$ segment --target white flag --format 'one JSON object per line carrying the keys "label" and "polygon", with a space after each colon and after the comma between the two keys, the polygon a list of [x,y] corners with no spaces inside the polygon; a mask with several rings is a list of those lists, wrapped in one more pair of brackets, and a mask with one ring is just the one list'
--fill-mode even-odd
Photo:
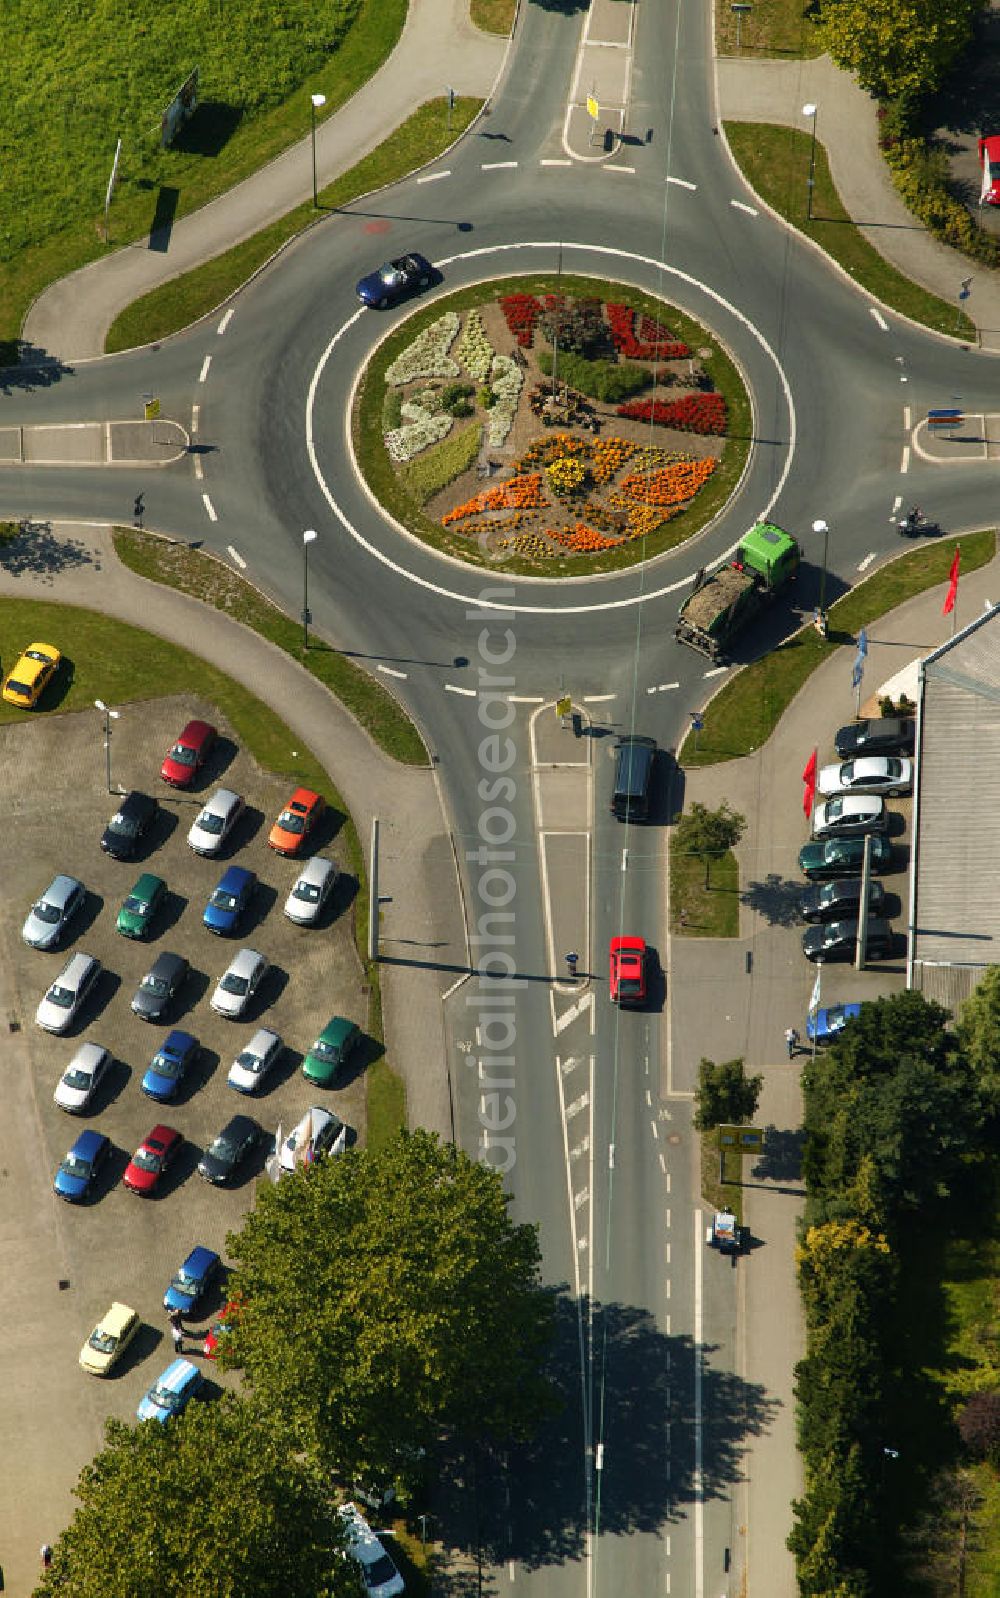
{"label": "white flag", "polygon": [[979,202],[980,207],[984,203],[990,191],[992,184],[991,163],[987,151],[983,148],[982,155],[982,167],[983,173],[981,191]]}
{"label": "white flag", "polygon": [[809,1006],[809,1014],[814,1015],[818,1010],[820,1004],[821,992],[821,973],[822,967],[820,966],[817,970],[815,981]]}

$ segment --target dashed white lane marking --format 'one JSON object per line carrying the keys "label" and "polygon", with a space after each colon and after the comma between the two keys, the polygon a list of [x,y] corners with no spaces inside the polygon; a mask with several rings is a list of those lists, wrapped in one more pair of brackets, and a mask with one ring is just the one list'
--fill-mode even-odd
{"label": "dashed white lane marking", "polygon": [[750,215],[755,216],[759,214],[757,208],[743,202],[731,198],[730,203],[731,207],[742,211]]}
{"label": "dashed white lane marking", "polygon": [[908,472],[910,457],[910,445],[905,445],[903,449],[901,465],[901,473]]}
{"label": "dashed white lane marking", "polygon": [[192,409],[192,415],[190,432],[192,436],[197,435],[200,423],[200,404],[193,404]]}
{"label": "dashed white lane marking", "polygon": [[506,697],[508,702],[512,704],[544,704],[544,696],[537,696],[517,695],[511,694]]}
{"label": "dashed white lane marking", "polygon": [[723,673],[729,669],[729,667],[724,665],[709,669],[703,674],[706,679]]}
{"label": "dashed white lane marking", "polygon": [[666,1175],[666,1163],[664,1154],[660,1151],[659,1154],[659,1159],[661,1170]]}
{"label": "dashed white lane marking", "polygon": [[652,1102],[650,1089],[646,1088],[645,1093],[647,1107],[652,1107]]}
{"label": "dashed white lane marking", "polygon": [[651,1129],[653,1134],[654,1140],[658,1140],[658,1129],[655,1120],[651,1120]]}
{"label": "dashed white lane marking", "polygon": [[903,426],[905,434],[910,432],[912,419],[910,406],[904,406],[903,419]]}
{"label": "dashed white lane marking", "polygon": [[225,332],[234,314],[234,307],[230,307],[224,314],[217,328],[217,335],[221,337]]}
{"label": "dashed white lane marking", "polygon": [[426,174],[417,178],[417,184],[424,184],[445,178],[451,175],[450,169],[445,169],[434,173]]}
{"label": "dashed white lane marking", "polygon": [[607,163],[603,166],[602,170],[622,173],[628,175],[634,174],[636,170],[634,166],[614,163]]}
{"label": "dashed white lane marking", "polygon": [[574,164],[570,159],[558,158],[542,158],[539,163],[541,167],[569,167]]}
{"label": "dashed white lane marking", "polygon": [[865,571],[870,564],[876,559],[876,552],[873,551],[866,555],[862,561],[858,565],[857,570],[861,572]]}
{"label": "dashed white lane marking", "polygon": [[204,476],[204,469],[201,454],[194,455],[194,473],[197,480],[202,480]]}
{"label": "dashed white lane marking", "polygon": [[875,306],[869,307],[869,312],[875,322],[882,331],[888,331],[888,324],[880,312]]}
{"label": "dashed white lane marking", "polygon": [[203,493],[202,497],[206,512],[213,523],[217,521],[218,517],[208,493]]}
{"label": "dashed white lane marking", "polygon": [[481,163],[481,170],[485,171],[515,168],[520,164],[515,160]]}
{"label": "dashed white lane marking", "polygon": [[508,1561],[508,1570],[510,1583],[515,1581],[515,1565],[513,1560]]}
{"label": "dashed white lane marking", "polygon": [[612,701],[618,696],[614,693],[608,693],[599,695],[589,695],[583,696],[583,703],[589,704],[594,703],[603,703]]}
{"label": "dashed white lane marking", "polygon": [[896,495],[894,499],[890,517],[890,521],[894,520],[902,503],[902,496]]}
{"label": "dashed white lane marking", "polygon": [[476,689],[473,689],[445,683],[444,688],[446,691],[468,697],[475,697],[476,693]]}
{"label": "dashed white lane marking", "polygon": [[660,692],[678,689],[680,685],[678,680],[673,682],[665,683],[648,687],[646,691],[648,695]]}
{"label": "dashed white lane marking", "polygon": [[242,570],[246,569],[247,563],[245,559],[241,556],[234,546],[230,545],[227,548],[227,552],[236,565]]}
{"label": "dashed white lane marking", "polygon": [[205,356],[204,360],[201,367],[198,381],[201,385],[206,381],[212,360],[211,354]]}
{"label": "dashed white lane marking", "polygon": [[690,191],[696,191],[697,184],[677,177],[668,175],[665,181],[668,184],[681,187]]}
{"label": "dashed white lane marking", "polygon": [[408,674],[403,671],[389,667],[389,666],[379,663],[376,667],[377,670],[392,677],[403,680],[407,680]]}

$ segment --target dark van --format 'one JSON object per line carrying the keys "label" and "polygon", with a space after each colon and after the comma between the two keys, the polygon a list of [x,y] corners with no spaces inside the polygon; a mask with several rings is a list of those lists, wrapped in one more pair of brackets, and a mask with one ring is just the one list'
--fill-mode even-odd
{"label": "dark van", "polygon": [[611,806],[612,813],[620,820],[647,820],[649,815],[657,745],[653,738],[639,735],[631,735],[619,739],[615,746],[615,769],[614,788]]}

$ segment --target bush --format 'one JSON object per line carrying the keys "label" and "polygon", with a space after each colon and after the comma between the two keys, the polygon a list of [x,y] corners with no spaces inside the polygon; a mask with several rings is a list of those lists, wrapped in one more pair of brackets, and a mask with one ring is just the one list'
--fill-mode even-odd
{"label": "bush", "polygon": [[[650,385],[651,375],[642,367],[600,359],[590,360],[559,349],[557,378],[584,395],[614,405]],[[548,353],[541,353],[538,358],[540,370],[551,377],[553,357]]]}
{"label": "bush", "polygon": [[965,1446],[976,1459],[988,1459],[995,1465],[1000,1463],[1000,1391],[983,1391],[972,1395],[958,1418],[958,1428]]}
{"label": "bush", "polygon": [[457,382],[449,384],[445,387],[440,396],[441,408],[447,413],[457,417],[469,416],[473,409],[470,399],[474,391],[473,386],[468,383]]}
{"label": "bush", "polygon": [[972,258],[990,266],[1000,265],[1000,244],[990,235],[980,230],[966,206],[949,193],[947,157],[942,149],[916,138],[900,138],[897,142],[884,145],[885,158],[896,188],[907,207],[938,238]]}
{"label": "bush", "polygon": [[382,433],[387,433],[400,427],[402,420],[402,396],[399,390],[392,388],[387,388],[382,407]]}
{"label": "bush", "polygon": [[550,343],[558,342],[560,354],[564,351],[586,357],[594,356],[602,349],[610,348],[608,331],[603,319],[601,301],[590,298],[569,299],[559,295],[546,295],[539,324],[542,333]]}

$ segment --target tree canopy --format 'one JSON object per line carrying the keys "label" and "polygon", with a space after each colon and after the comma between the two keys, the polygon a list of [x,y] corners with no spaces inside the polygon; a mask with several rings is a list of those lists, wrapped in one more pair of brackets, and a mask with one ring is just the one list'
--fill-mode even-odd
{"label": "tree canopy", "polygon": [[974,991],[961,1007],[956,1026],[957,1037],[978,1085],[984,1104],[993,1116],[1000,1112],[1000,966],[991,966],[986,971]]}
{"label": "tree canopy", "polygon": [[697,1130],[704,1131],[723,1124],[737,1124],[750,1121],[755,1113],[763,1082],[763,1074],[747,1077],[743,1058],[738,1058],[716,1064],[707,1058],[700,1060],[694,1124]]}
{"label": "tree canopy", "polygon": [[705,863],[705,889],[709,887],[710,862],[714,858],[720,858],[740,841],[746,829],[746,818],[733,810],[725,800],[716,810],[710,810],[702,803],[693,800],[688,811],[681,815],[677,823],[674,846],[682,852],[704,857]]}
{"label": "tree canopy", "polygon": [[819,18],[824,42],[836,64],[854,73],[862,89],[883,99],[924,96],[939,87],[956,58],[970,40],[974,19],[981,7],[981,0],[951,0],[945,5],[928,4],[926,0],[821,0]]}

